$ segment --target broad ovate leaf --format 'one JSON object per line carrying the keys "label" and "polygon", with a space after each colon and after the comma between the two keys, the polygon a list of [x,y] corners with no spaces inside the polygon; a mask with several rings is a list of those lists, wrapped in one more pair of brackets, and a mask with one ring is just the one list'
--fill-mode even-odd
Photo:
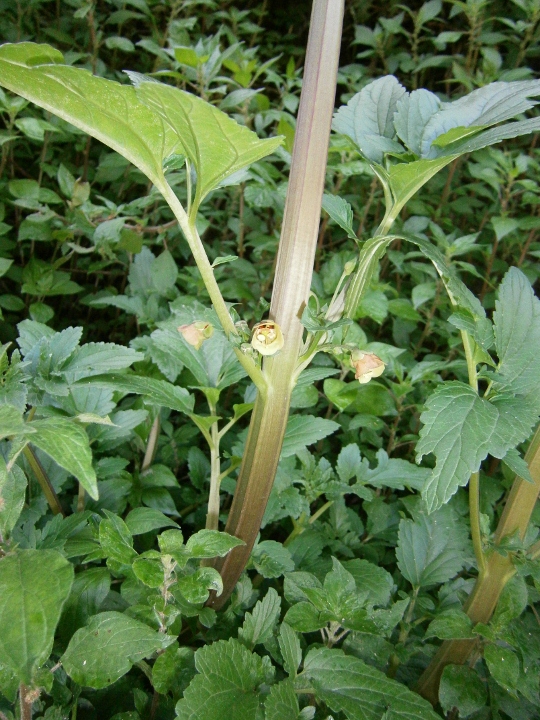
{"label": "broad ovate leaf", "polygon": [[25,42],[17,44],[5,44],[0,47],[0,85],[58,116],[101,141],[128,159],[156,184],[163,183],[162,161],[171,154],[184,152],[179,135],[171,128],[163,123],[159,115],[139,101],[133,87],[94,76],[89,71],[64,65],[63,54],[49,46]]}
{"label": "broad ovate leaf", "polygon": [[428,511],[432,512],[448,501],[460,486],[466,485],[472,473],[478,471],[481,463],[488,454],[502,459],[507,451],[526,439],[537,419],[537,411],[534,404],[525,398],[494,397],[492,402],[482,398],[469,386],[460,382],[448,382],[441,385],[427,400],[420,420],[424,423],[417,447],[417,462],[424,454],[433,453],[436,458],[436,465],[424,487],[423,496]]}
{"label": "broad ovate leaf", "polygon": [[258,160],[272,153],[282,142],[282,137],[261,140],[246,127],[239,124],[216,107],[189,93],[168,85],[154,81],[135,73],[129,73],[141,101],[159,115],[164,126],[180,135],[185,153],[196,169],[197,175],[197,199],[196,204],[227,177]]}
{"label": "broad ovate leaf", "polygon": [[34,673],[47,659],[52,649],[55,630],[59,620],[63,605],[69,595],[74,575],[73,566],[56,550],[20,550],[1,558],[0,563],[0,656],[2,664],[6,666],[16,675],[20,682],[30,685]]}
{"label": "broad ovate leaf", "polygon": [[518,268],[510,268],[500,286],[494,316],[495,343],[499,360],[499,376],[503,390],[529,397],[540,407],[540,302],[536,296],[526,276]]}
{"label": "broad ovate leaf", "polygon": [[335,115],[332,127],[337,132],[347,136],[356,144],[367,159],[377,163],[381,163],[385,152],[403,153],[403,147],[395,140],[396,134],[393,121],[398,102],[406,92],[404,88],[395,77],[390,75],[378,79],[370,83],[350,99],[348,104],[339,108]]}
{"label": "broad ovate leaf", "polygon": [[55,462],[77,478],[77,479],[92,498],[98,499],[97,479],[92,464],[92,455],[87,434],[83,427],[71,419],[63,417],[52,417],[28,423],[28,427],[34,431],[29,437],[33,444],[51,457]]}
{"label": "broad ovate leaf", "polygon": [[68,675],[80,685],[99,689],[110,685],[129,671],[133,663],[137,662],[159,650],[163,650],[175,641],[175,637],[157,632],[142,622],[116,611],[110,611],[94,615],[86,626],[79,629],[73,636],[62,658],[62,664]]}
{"label": "broad ovate leaf", "polygon": [[427,701],[400,683],[387,677],[384,673],[354,657],[345,655],[342,650],[323,648],[311,649],[304,662],[304,673],[311,681],[318,697],[322,699],[333,712],[343,712],[349,720],[382,720],[388,710],[393,720],[437,720],[439,716]]}

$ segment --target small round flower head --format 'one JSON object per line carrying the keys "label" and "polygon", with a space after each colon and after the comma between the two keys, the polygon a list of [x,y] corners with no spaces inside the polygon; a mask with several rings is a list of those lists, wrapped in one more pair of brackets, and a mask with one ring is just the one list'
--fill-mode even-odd
{"label": "small round flower head", "polygon": [[256,324],[252,331],[251,345],[261,354],[267,356],[272,355],[281,350],[284,344],[284,339],[280,327],[273,321],[267,320]]}
{"label": "small round flower head", "polygon": [[355,378],[362,384],[368,383],[372,378],[380,376],[384,372],[385,364],[378,356],[372,353],[367,353],[356,350],[351,354],[351,363],[355,371]]}
{"label": "small round flower head", "polygon": [[192,346],[197,350],[199,350],[205,340],[209,339],[213,333],[213,326],[209,323],[205,321],[198,321],[190,324],[179,326],[178,330],[182,335],[188,344]]}

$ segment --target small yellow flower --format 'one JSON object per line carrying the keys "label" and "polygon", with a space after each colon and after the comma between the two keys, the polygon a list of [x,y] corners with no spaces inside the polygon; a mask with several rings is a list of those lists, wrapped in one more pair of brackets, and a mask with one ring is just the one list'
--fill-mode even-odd
{"label": "small yellow flower", "polygon": [[199,350],[205,340],[209,339],[213,333],[213,326],[209,323],[205,321],[198,321],[190,324],[179,326],[177,329],[187,342],[197,350]]}
{"label": "small yellow flower", "polygon": [[267,356],[272,355],[281,350],[284,344],[284,339],[280,327],[273,321],[267,320],[256,324],[253,329],[252,333],[251,344],[260,354]]}
{"label": "small yellow flower", "polygon": [[365,353],[358,350],[354,350],[351,356],[351,362],[355,372],[355,378],[362,384],[368,383],[372,378],[381,376],[385,368],[385,364],[379,357],[372,353]]}

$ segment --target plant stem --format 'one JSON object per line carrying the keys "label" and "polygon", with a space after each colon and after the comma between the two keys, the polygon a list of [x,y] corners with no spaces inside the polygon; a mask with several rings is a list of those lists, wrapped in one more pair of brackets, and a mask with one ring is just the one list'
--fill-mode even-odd
{"label": "plant stem", "polygon": [[[495,534],[495,546],[499,545],[504,539],[518,532],[522,540],[526,532],[540,489],[540,425],[536,430],[525,457],[534,483],[516,477],[508,497]],[[508,580],[516,573],[511,554],[502,555],[495,549],[487,559],[485,571],[479,574],[474,588],[465,606],[468,615],[474,623],[488,623],[495,609],[501,593]],[[477,644],[477,640],[453,640],[444,642],[419,680],[417,691],[434,705],[438,702],[438,689],[441,676],[445,666],[449,664],[462,664],[467,661]]]}
{"label": "plant stem", "polygon": [[[211,427],[211,442],[210,446],[211,464],[210,488],[205,529],[217,530],[219,526],[220,498],[221,471],[220,460],[220,435],[217,420]],[[216,415],[216,407],[213,403],[209,403],[210,411],[210,415]]]}
{"label": "plant stem", "polygon": [[295,372],[302,343],[303,329],[300,318],[309,296],[318,232],[326,168],[329,137],[334,102],[344,6],[344,0],[314,0],[312,12],[304,75],[285,211],[282,228],[270,314],[281,328],[286,343],[280,353],[265,360],[264,367],[266,389],[260,387],[253,412],[238,482],[227,524],[226,531],[244,540],[246,544],[231,551],[225,559],[216,563],[222,574],[224,589],[221,597],[210,597],[209,604],[220,608],[230,595],[247,562],[259,530],[276,472],[286,427]]}
{"label": "plant stem", "polygon": [[20,720],[32,720],[32,699],[28,697],[29,692],[29,688],[25,685],[21,683],[19,687],[20,713]]}
{"label": "plant stem", "polygon": [[[190,221],[182,205],[166,181],[159,183],[159,189],[176,217],[189,245],[202,278],[212,303],[226,336],[237,334],[235,327],[214,275],[214,273],[201,240],[194,223]],[[259,390],[263,389],[265,385],[265,379],[260,369],[253,359],[242,353],[239,349],[235,348],[237,358]]]}
{"label": "plant stem", "polygon": [[26,445],[22,451],[31,468],[42,490],[53,513],[65,515],[58,497],[45,471],[30,445]]}
{"label": "plant stem", "polygon": [[146,450],[141,468],[141,473],[149,469],[153,461],[156,452],[158,437],[159,439],[160,425],[160,417],[158,412],[154,420],[148,437]]}
{"label": "plant stem", "polygon": [[486,572],[486,560],[482,545],[480,521],[480,510],[479,506],[480,492],[479,472],[476,472],[471,475],[468,487],[471,536],[472,541],[480,577]]}

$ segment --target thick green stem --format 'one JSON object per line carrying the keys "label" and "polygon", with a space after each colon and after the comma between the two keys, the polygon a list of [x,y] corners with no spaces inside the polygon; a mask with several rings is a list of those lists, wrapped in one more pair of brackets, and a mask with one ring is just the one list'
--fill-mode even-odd
{"label": "thick green stem", "polygon": [[[530,483],[516,476],[495,534],[495,544],[500,544],[502,540],[518,532],[522,540],[526,532],[540,489],[540,425],[536,431],[525,457],[534,483]],[[479,575],[474,588],[466,604],[465,608],[473,623],[488,623],[496,607],[503,588],[516,571],[510,554],[502,555],[494,550],[487,560],[484,572]],[[434,705],[438,702],[438,691],[440,679],[445,666],[449,664],[464,664],[477,646],[477,640],[454,640],[444,642],[419,680],[417,691]]]}
{"label": "thick green stem", "polygon": [[58,497],[46,473],[39,460],[30,446],[26,445],[23,450],[23,453],[35,476],[42,490],[53,513],[54,514],[64,514],[63,510]]}
{"label": "thick green stem", "polygon": [[282,351],[276,356],[267,358],[264,365],[265,388],[260,387],[252,417],[236,491],[225,531],[244,539],[245,545],[235,549],[222,561],[216,563],[222,574],[224,589],[221,596],[210,598],[210,604],[220,608],[230,595],[247,562],[259,530],[276,472],[286,427],[295,372],[302,343],[303,329],[300,318],[309,296],[318,232],[326,168],[328,145],[334,102],[344,6],[344,0],[314,0],[288,192],[282,228],[270,314],[281,328],[285,342]]}

